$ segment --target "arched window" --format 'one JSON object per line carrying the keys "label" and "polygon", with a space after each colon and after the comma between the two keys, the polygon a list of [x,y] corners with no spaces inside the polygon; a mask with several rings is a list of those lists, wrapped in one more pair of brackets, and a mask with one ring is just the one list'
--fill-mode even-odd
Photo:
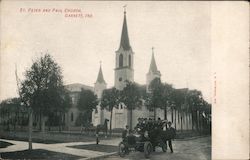
{"label": "arched window", "polygon": [[131,55],[129,55],[129,67],[131,67]]}
{"label": "arched window", "polygon": [[71,121],[74,121],[74,116],[72,111],[71,116]]}
{"label": "arched window", "polygon": [[75,99],[74,95],[72,95],[71,100],[72,104],[76,104],[76,97]]}
{"label": "arched window", "polygon": [[119,56],[119,67],[122,67],[123,65],[123,55],[121,53]]}

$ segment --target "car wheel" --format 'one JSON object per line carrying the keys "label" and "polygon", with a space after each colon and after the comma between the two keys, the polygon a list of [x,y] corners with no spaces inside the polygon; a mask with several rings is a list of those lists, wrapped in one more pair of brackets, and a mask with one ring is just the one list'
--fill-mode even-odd
{"label": "car wheel", "polygon": [[166,143],[162,142],[161,143],[162,151],[165,152],[167,151],[167,147]]}
{"label": "car wheel", "polygon": [[152,151],[152,144],[149,142],[145,142],[144,145],[144,154],[145,158],[149,158],[150,154]]}
{"label": "car wheel", "polygon": [[119,145],[118,150],[119,148],[118,153],[120,157],[124,157],[126,153],[126,144],[125,146],[124,142],[120,142]]}

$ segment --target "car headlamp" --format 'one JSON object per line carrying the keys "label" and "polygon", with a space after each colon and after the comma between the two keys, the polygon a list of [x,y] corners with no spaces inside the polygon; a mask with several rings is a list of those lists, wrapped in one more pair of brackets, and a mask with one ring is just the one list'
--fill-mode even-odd
{"label": "car headlamp", "polygon": [[144,133],[144,137],[148,138],[148,131],[145,131]]}

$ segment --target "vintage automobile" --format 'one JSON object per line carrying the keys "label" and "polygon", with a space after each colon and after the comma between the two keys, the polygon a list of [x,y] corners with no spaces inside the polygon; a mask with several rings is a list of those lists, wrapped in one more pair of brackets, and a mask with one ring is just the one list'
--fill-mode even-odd
{"label": "vintage automobile", "polygon": [[137,151],[144,152],[144,154],[145,158],[149,158],[151,152],[155,151],[156,146],[157,147],[161,147],[163,152],[166,152],[167,146],[165,142],[166,142],[166,134],[161,130],[154,129],[150,131],[146,130],[142,132],[138,132],[138,131],[130,135],[123,139],[123,141],[119,143],[119,148],[118,153],[120,157],[124,157],[127,154],[132,151]]}

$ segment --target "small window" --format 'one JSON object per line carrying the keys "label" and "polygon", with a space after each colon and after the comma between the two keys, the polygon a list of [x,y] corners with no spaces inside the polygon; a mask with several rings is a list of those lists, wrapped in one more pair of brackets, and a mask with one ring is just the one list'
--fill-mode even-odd
{"label": "small window", "polygon": [[74,121],[74,115],[72,111],[71,116],[71,121]]}
{"label": "small window", "polygon": [[121,109],[123,109],[123,105],[121,103],[120,108]]}
{"label": "small window", "polygon": [[72,104],[76,104],[76,99],[73,95],[71,98],[71,100]]}
{"label": "small window", "polygon": [[119,81],[122,81],[122,78],[120,76]]}
{"label": "small window", "polygon": [[129,67],[131,67],[131,55],[129,55]]}
{"label": "small window", "polygon": [[123,67],[123,55],[121,53],[119,56],[119,67]]}

